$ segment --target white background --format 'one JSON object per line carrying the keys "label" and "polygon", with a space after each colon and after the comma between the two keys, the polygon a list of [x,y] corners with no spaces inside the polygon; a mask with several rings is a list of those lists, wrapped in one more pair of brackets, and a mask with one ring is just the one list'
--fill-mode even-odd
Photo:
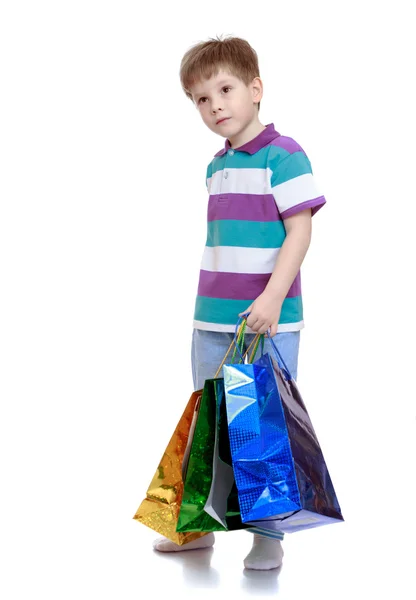
{"label": "white background", "polygon": [[[409,2],[225,2],[221,3],[104,1],[3,1],[0,9],[1,199],[0,231],[1,405],[0,436],[1,597],[5,600],[28,598],[130,599],[206,597],[215,590],[222,596],[270,595],[330,598],[414,598],[415,498],[414,288],[415,156],[414,34]],[[287,536],[282,574],[243,574],[242,561],[251,543],[246,532],[218,536],[215,552],[160,556],[151,551],[152,532],[132,519],[192,389],[190,354],[193,308],[206,228],[206,166],[225,141],[208,130],[179,86],[179,62],[191,44],[227,33],[243,37],[257,50],[264,90],[259,119],[298,141],[307,153],[327,204],[313,219],[313,240],[302,270],[306,329],[302,331],[298,383],[321,443],[346,522]]]}

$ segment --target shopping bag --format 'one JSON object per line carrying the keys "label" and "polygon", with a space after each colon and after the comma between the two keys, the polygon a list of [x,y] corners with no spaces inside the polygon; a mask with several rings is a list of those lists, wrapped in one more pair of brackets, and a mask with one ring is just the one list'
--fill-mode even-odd
{"label": "shopping bag", "polygon": [[309,416],[296,384],[271,337],[275,357],[265,354],[252,364],[226,364],[223,369],[232,462],[238,492],[242,521],[270,531],[293,532],[343,520],[336,494],[319,444]]}
{"label": "shopping bag", "polygon": [[[234,478],[230,448],[223,378],[215,378],[205,381],[200,407],[190,452],[188,468],[184,482],[184,492],[176,531],[225,531],[249,528],[241,520],[237,489]],[[222,365],[233,347],[235,348],[231,361],[240,360],[236,355],[238,347],[241,360],[245,360],[256,343],[252,344],[243,355],[242,351],[246,322],[243,322],[220,367],[215,377],[221,372]]]}
{"label": "shopping bag", "polygon": [[184,457],[193,420],[195,420],[198,412],[201,391],[193,393],[165,451],[143,501],[137,510],[133,518],[154,530],[179,545],[183,545],[207,534],[203,531],[186,533],[177,532],[176,528],[183,492],[183,483],[182,470]]}
{"label": "shopping bag", "polygon": [[[184,480],[186,476],[192,439],[200,406],[202,389],[193,393],[164,453],[144,499],[137,510],[133,518],[161,534],[181,546],[207,534],[205,531],[177,532],[176,528],[184,489]],[[234,344],[233,340],[215,376],[220,373],[222,366]],[[234,486],[235,498],[237,498],[237,491]],[[235,335],[239,339],[240,333]],[[234,515],[231,511],[230,518]],[[228,425],[226,431],[228,436]]]}
{"label": "shopping bag", "polygon": [[228,531],[247,528],[248,526],[242,523],[239,504],[237,488],[235,482],[230,447],[224,389],[223,379],[220,379],[218,385],[221,385],[221,395],[216,395],[220,399],[220,403],[217,407],[218,422],[216,432],[212,473],[212,480],[210,492],[206,502],[204,506],[204,510],[225,527]]}
{"label": "shopping bag", "polygon": [[190,452],[188,466],[184,483],[184,489],[177,527],[177,532],[203,531],[208,532],[247,528],[241,521],[237,494],[231,460],[225,404],[224,386],[223,378],[206,380],[205,382]]}

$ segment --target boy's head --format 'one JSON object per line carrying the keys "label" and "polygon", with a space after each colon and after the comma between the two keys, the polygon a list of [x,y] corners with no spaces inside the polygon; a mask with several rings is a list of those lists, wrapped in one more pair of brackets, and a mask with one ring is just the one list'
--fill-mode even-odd
{"label": "boy's head", "polygon": [[[247,41],[240,38],[232,37],[224,40],[214,39],[200,43],[188,50],[181,61],[180,75],[181,85],[187,97],[191,99],[200,113],[205,124],[214,132],[225,137],[236,131],[245,127],[255,119],[257,119],[263,92],[262,82],[260,78],[257,54]],[[217,122],[224,118],[228,119],[221,123]]]}

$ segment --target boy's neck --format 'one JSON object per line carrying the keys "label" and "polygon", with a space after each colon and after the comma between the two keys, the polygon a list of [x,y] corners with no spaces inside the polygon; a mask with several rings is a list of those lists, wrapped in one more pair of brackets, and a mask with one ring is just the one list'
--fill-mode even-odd
{"label": "boy's neck", "polygon": [[260,133],[266,129],[266,126],[260,123],[257,115],[243,130],[239,132],[234,136],[228,138],[229,141],[232,148],[238,148],[244,145],[252,140],[257,137]]}

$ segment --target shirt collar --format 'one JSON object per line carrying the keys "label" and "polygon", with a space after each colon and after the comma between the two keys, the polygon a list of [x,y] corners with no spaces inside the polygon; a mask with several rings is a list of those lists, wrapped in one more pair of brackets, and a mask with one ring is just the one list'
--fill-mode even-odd
{"label": "shirt collar", "polygon": [[[242,151],[246,152],[250,154],[254,154],[264,147],[268,145],[271,141],[281,135],[275,129],[273,123],[269,123],[263,131],[254,138],[245,144],[233,150]],[[224,155],[232,146],[227,138],[225,142],[225,147],[216,154],[215,155],[216,157]]]}

